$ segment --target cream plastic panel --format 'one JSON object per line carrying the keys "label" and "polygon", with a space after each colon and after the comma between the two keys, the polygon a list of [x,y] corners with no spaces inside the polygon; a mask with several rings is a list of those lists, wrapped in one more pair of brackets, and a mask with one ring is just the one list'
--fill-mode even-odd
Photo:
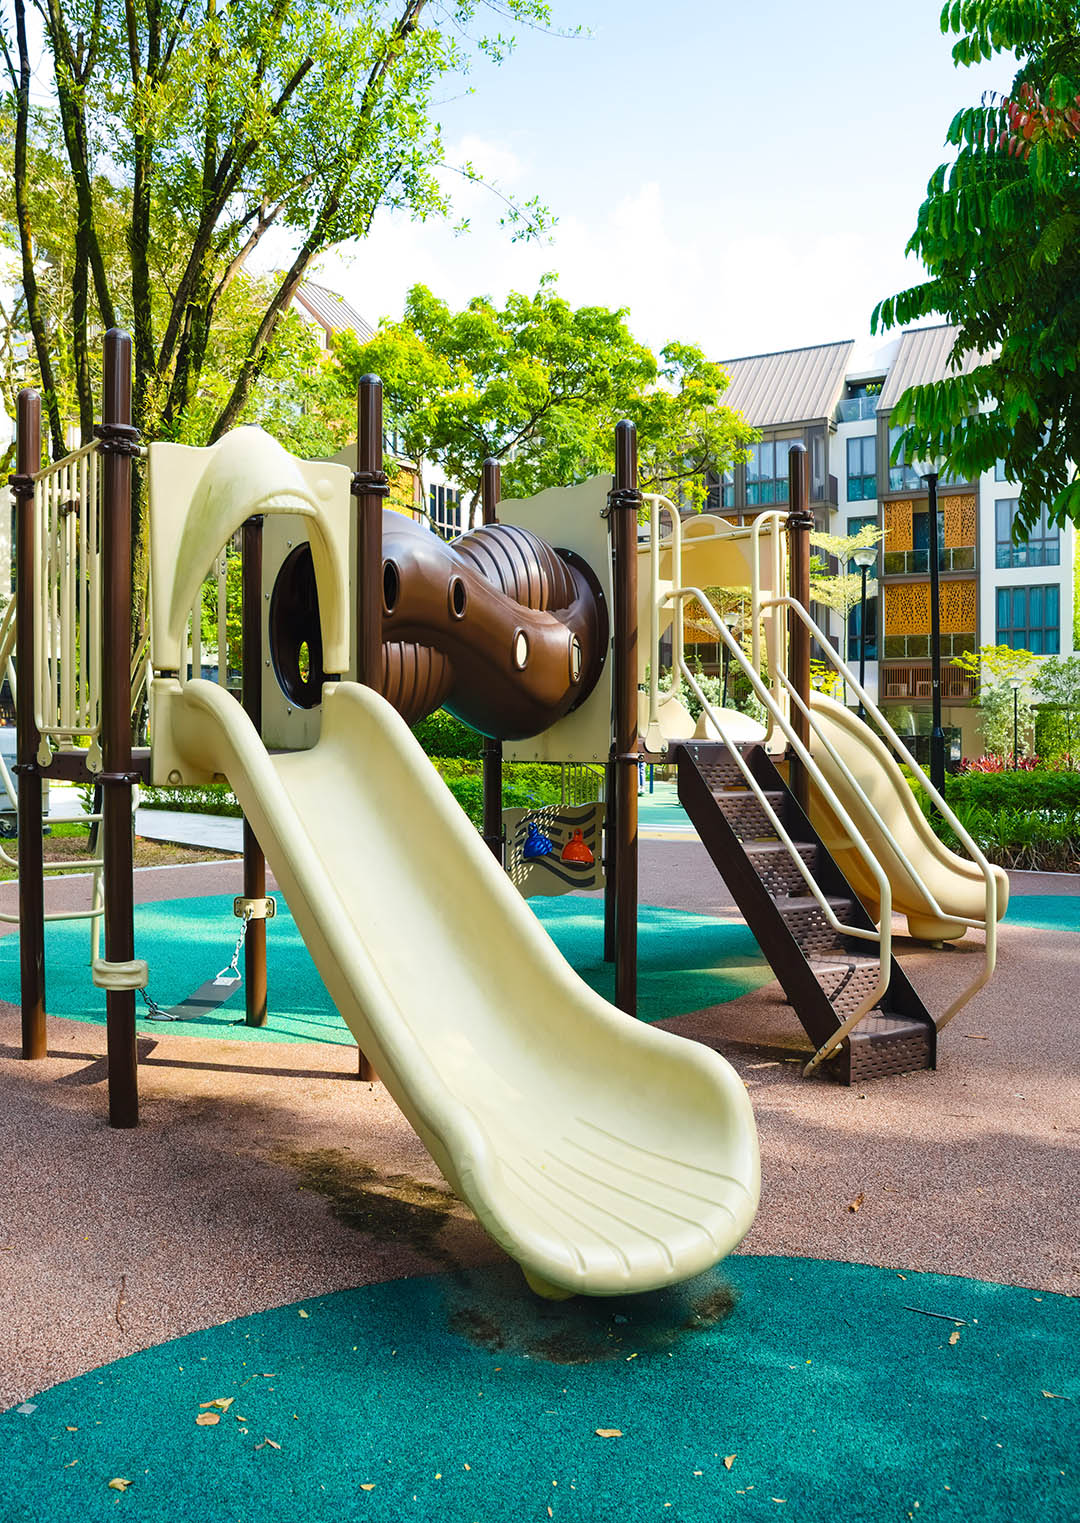
{"label": "cream plastic panel", "polygon": [[[587,563],[599,583],[606,603],[610,633],[612,614],[612,572],[608,520],[603,516],[612,484],[611,476],[600,476],[571,488],[552,488],[527,499],[506,499],[497,508],[498,521],[527,528],[556,548],[573,551]],[[607,761],[611,745],[611,647],[595,688],[583,704],[538,736],[504,744],[504,755],[508,760],[587,763]]]}
{"label": "cream plastic panel", "polygon": [[[949,850],[932,831],[892,753],[854,711],[815,691],[811,695],[811,712],[893,835],[900,853],[886,840],[816,734],[811,735],[811,753],[886,874],[893,890],[893,910],[907,916],[910,934],[922,940],[958,939],[972,921],[981,923],[986,913],[986,891],[982,872],[974,862]],[[826,803],[812,790],[811,817],[824,842],[852,886],[873,909],[877,893],[862,860]],[[936,917],[908,870],[907,862],[917,863],[919,874],[949,919]],[[1004,916],[1009,896],[1009,876],[996,866],[998,920]]]}
{"label": "cream plastic panel", "polygon": [[746,1088],[731,1066],[712,1050],[626,1016],[593,992],[570,968],[458,807],[399,715],[375,693],[348,682],[326,688],[321,737],[313,750],[270,758],[239,704],[212,683],[162,686],[156,718],[194,769],[225,774],[241,801],[330,995],[397,1102],[452,1185],[541,1294],[618,1294],[663,1286],[702,1272],[737,1246],[753,1220],[760,1186],[756,1129]]}
{"label": "cream plastic panel", "polygon": [[206,449],[159,442],[149,446],[150,551],[153,592],[151,615],[151,661],[157,670],[179,670],[183,657],[187,619],[209,565],[246,518],[254,514],[292,513],[306,519],[319,589],[326,668],[334,672],[348,669],[351,571],[348,556],[351,512],[351,474],[347,467],[323,462],[304,462],[292,456],[260,428],[242,426]]}

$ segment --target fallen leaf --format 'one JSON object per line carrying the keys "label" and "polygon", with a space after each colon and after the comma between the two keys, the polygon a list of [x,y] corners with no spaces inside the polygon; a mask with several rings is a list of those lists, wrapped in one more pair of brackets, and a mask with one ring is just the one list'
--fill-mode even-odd
{"label": "fallen leaf", "polygon": [[969,1033],[961,1033],[962,1036],[968,1039],[981,1040],[988,1040],[989,1038],[987,1034]]}
{"label": "fallen leaf", "polygon": [[108,1483],[108,1487],[120,1492],[124,1492],[133,1484],[130,1480],[118,1477],[111,1479]]}
{"label": "fallen leaf", "polygon": [[781,1504],[786,1503],[786,1499],[773,1497],[771,1499],[774,1503]]}
{"label": "fallen leaf", "polygon": [[863,1204],[865,1197],[864,1192],[860,1192],[857,1196],[848,1206],[849,1212],[855,1213],[860,1209]]}
{"label": "fallen leaf", "polygon": [[375,1490],[375,1483],[360,1483],[360,1489],[367,1491]]}
{"label": "fallen leaf", "polygon": [[74,1426],[67,1426],[65,1430],[69,1432],[74,1432],[78,1431],[78,1428]]}
{"label": "fallen leaf", "polygon": [[1062,1393],[1056,1393],[1044,1390],[1040,1393],[1047,1399],[1063,1399],[1068,1400],[1072,1398],[1065,1397]]}
{"label": "fallen leaf", "polygon": [[623,1436],[623,1431],[616,1428],[597,1428],[594,1433],[598,1436],[606,1438],[619,1437]]}
{"label": "fallen leaf", "polygon": [[950,1334],[948,1339],[949,1345],[954,1345],[960,1340],[960,1329],[956,1328]]}
{"label": "fallen leaf", "polygon": [[197,1425],[204,1426],[217,1425],[220,1421],[220,1414],[213,1412],[201,1412],[195,1419]]}
{"label": "fallen leaf", "polygon": [[723,1462],[726,1470],[730,1471],[736,1458],[736,1454],[732,1454],[724,1457]]}
{"label": "fallen leaf", "polygon": [[471,1467],[468,1463],[464,1463],[463,1467],[466,1471],[470,1471]]}
{"label": "fallen leaf", "polygon": [[306,1319],[309,1318],[309,1314],[306,1310],[300,1309],[298,1313],[299,1317]]}
{"label": "fallen leaf", "polygon": [[638,1358],[638,1353],[636,1352],[626,1357],[626,1362],[629,1362],[634,1359]]}
{"label": "fallen leaf", "polygon": [[72,1468],[80,1462],[76,1459],[72,1461],[65,1464],[64,1468]]}
{"label": "fallen leaf", "polygon": [[547,1514],[549,1518],[553,1517],[553,1510],[549,1505],[547,1508]]}
{"label": "fallen leaf", "polygon": [[227,1411],[236,1398],[230,1397],[228,1398],[218,1398],[206,1403],[200,1404],[201,1410],[214,1409],[218,1409],[223,1412]]}

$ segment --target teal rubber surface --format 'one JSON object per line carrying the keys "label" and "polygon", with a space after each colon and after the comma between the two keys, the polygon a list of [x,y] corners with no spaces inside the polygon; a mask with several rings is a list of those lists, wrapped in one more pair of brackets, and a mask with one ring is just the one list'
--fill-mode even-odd
{"label": "teal rubber surface", "polygon": [[[644,905],[639,912],[639,1002],[642,1019],[654,1021],[731,1001],[772,978],[750,932],[743,923]],[[263,1041],[353,1045],[352,1037],[325,990],[280,893],[277,916],[267,925],[269,1023],[260,1029],[245,1025],[242,985],[220,1009],[192,1021],[147,1021],[141,999],[136,1001],[140,1032]],[[238,930],[230,895],[160,901],[135,907],[135,953],[150,964],[149,994],[165,1009],[178,1004],[230,961]],[[85,922],[50,922],[46,929],[46,976],[49,1013],[104,1025],[105,993],[92,985],[89,966],[89,934]],[[558,898],[534,898],[528,903],[569,962],[594,989],[611,999],[614,983],[612,966],[603,964],[603,901],[570,895]],[[17,1000],[19,969],[18,937],[0,939],[0,987]],[[422,928],[416,949],[422,954]]]}
{"label": "teal rubber surface", "polygon": [[[297,1518],[322,1523],[549,1523],[711,1523],[732,1518],[834,1523],[838,1520],[1074,1523],[1080,1512],[1076,1467],[1080,1446],[1080,1301],[967,1279],[802,1259],[734,1257],[706,1276],[666,1292],[631,1298],[539,1303],[511,1266],[379,1284],[257,1314],[153,1348],[65,1383],[0,1416],[0,1516],[8,1523],[91,1523],[128,1518],[144,1523],[279,1523]],[[212,1426],[195,1422],[207,1410],[220,1416]]]}

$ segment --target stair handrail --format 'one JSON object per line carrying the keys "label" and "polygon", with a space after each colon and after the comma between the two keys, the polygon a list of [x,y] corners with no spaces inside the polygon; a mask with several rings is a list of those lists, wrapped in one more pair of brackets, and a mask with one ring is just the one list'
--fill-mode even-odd
{"label": "stair handrail", "polygon": [[736,660],[755,693],[845,829],[878,887],[881,907],[880,925],[871,931],[863,927],[845,926],[839,921],[768,798],[736,746],[726,734],[722,720],[703,693],[691,669],[683,657],[681,675],[685,676],[708,718],[737,765],[832,929],[840,935],[878,942],[879,974],[873,990],[819,1047],[802,1071],[807,1076],[835,1051],[859,1023],[887,993],[891,974],[891,885],[880,863],[859,835],[853,821],[773,695],[700,588],[674,588],[663,600],[679,604],[693,596],[702,606],[732,658]]}
{"label": "stair handrail", "polygon": [[[869,695],[805,607],[789,594],[768,601],[792,611],[806,626],[824,654],[854,692],[865,711],[872,717],[882,736],[908,767],[979,869],[985,884],[985,919],[981,922],[972,918],[968,923],[983,928],[985,936],[985,958],[983,972],[948,1008],[936,1024],[940,1032],[992,977],[996,964],[997,930],[997,882],[988,859],[949,805],[905,746],[874,700]],[[907,869],[932,902],[936,903],[910,861],[905,859]],[[835,757],[811,711],[808,717],[814,731]],[[861,800],[880,823],[880,817],[860,787]],[[790,696],[795,696],[785,676]],[[805,714],[808,708],[800,703]]]}

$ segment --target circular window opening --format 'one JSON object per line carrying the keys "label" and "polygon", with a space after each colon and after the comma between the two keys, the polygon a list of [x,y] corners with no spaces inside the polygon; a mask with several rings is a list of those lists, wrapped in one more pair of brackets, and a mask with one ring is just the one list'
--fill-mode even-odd
{"label": "circular window opening", "polygon": [[270,598],[268,628],[269,658],[277,681],[289,704],[310,710],[320,703],[325,674],[317,589],[310,545],[305,541],[288,554],[278,571]]}
{"label": "circular window opening", "polygon": [[579,638],[575,635],[571,637],[569,651],[569,661],[570,679],[575,684],[580,681],[583,661],[582,647]]}
{"label": "circular window opening", "polygon": [[458,619],[462,618],[466,612],[467,597],[465,585],[459,577],[455,577],[450,581],[449,594],[449,605],[452,616]]}
{"label": "circular window opening", "polygon": [[513,664],[518,671],[524,670],[527,664],[529,653],[529,646],[528,639],[524,631],[519,630],[515,635],[513,645]]}
{"label": "circular window opening", "polygon": [[387,614],[393,614],[400,594],[400,577],[398,568],[393,561],[387,560],[383,566],[383,593],[384,609]]}

